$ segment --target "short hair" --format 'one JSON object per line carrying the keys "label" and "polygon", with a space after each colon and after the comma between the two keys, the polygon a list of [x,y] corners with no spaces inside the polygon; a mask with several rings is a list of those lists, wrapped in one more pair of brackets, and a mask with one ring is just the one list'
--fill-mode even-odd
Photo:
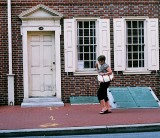
{"label": "short hair", "polygon": [[103,55],[101,55],[98,57],[98,61],[105,61],[106,59],[107,58]]}

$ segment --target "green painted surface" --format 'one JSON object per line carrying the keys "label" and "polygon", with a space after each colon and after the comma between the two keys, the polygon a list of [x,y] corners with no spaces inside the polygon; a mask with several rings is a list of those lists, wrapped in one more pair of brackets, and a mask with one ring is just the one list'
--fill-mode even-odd
{"label": "green painted surface", "polygon": [[115,104],[116,102],[117,107],[120,108],[134,108],[141,107],[139,108],[148,107],[159,107],[158,103],[157,102],[151,93],[151,89],[148,87],[113,87],[109,88],[109,90],[111,93],[113,97],[114,101]]}
{"label": "green painted surface", "polygon": [[71,96],[70,99],[70,103],[73,104],[88,104],[99,103],[99,102],[96,96]]}
{"label": "green painted surface", "polygon": [[147,87],[134,87],[136,88],[129,87],[130,92],[132,95],[138,107],[158,107],[158,105],[157,101],[156,101],[151,93],[151,90]]}
{"label": "green painted surface", "polygon": [[[110,91],[112,95],[114,100],[113,102],[117,105],[117,108],[140,108],[159,107],[158,103],[155,99],[151,93],[151,89],[148,87],[110,87],[109,89],[109,93]],[[70,103],[73,104],[88,104],[99,103],[99,102],[96,96],[71,96],[70,99]]]}
{"label": "green painted surface", "polygon": [[131,107],[129,108],[133,107],[137,107],[137,106],[132,96],[128,91],[128,88],[126,87],[122,88],[124,87],[120,87],[115,88],[110,88],[109,91],[111,92],[114,99],[114,101],[116,104],[118,108],[122,108]]}

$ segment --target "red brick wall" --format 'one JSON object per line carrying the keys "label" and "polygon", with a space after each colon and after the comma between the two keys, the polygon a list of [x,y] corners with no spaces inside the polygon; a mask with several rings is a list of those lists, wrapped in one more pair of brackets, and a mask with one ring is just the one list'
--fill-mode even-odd
{"label": "red brick wall", "polygon": [[[59,0],[12,0],[12,22],[13,44],[13,72],[15,75],[15,103],[20,104],[23,99],[23,68],[22,37],[20,33],[20,29],[21,21],[18,16],[21,12],[39,4],[43,4],[54,10],[64,14],[64,18],[70,18],[79,16],[98,17],[105,18],[109,18],[111,22],[111,49],[112,47],[111,56],[111,63],[112,70],[114,65],[113,60],[114,60],[113,41],[113,18],[118,18],[124,16],[148,16],[151,18],[160,18],[160,5],[159,7],[160,1],[158,0],[105,0]],[[63,20],[61,21],[62,29],[61,42],[61,46],[62,82],[62,97],[64,102],[69,102],[69,97],[72,95],[95,95],[98,87],[96,79],[96,76],[73,76],[72,72],[67,75],[64,71],[64,57],[63,26]],[[0,3],[0,56],[0,105],[7,104],[7,85],[8,63],[8,59],[7,26],[7,5],[6,0],[1,0]],[[111,84],[111,86],[146,86],[151,87],[155,91],[157,95],[160,95],[160,73],[153,72],[149,75],[123,75],[122,72],[115,72],[115,80]]]}
{"label": "red brick wall", "polygon": [[8,94],[7,87],[8,83],[7,85],[7,81],[8,65],[8,53],[7,38],[8,40],[7,31],[7,7],[5,6],[1,6],[0,4],[0,104],[2,104],[2,105],[7,103]]}

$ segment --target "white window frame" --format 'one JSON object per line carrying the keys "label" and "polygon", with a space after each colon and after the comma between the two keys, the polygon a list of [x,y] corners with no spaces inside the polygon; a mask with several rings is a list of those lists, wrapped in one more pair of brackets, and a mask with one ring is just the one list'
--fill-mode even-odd
{"label": "white window frame", "polygon": [[[159,40],[158,33],[158,19],[145,17],[125,17],[123,18],[119,18],[113,19],[114,25],[114,71],[122,71],[124,75],[125,74],[150,74],[152,70],[159,70],[159,43],[158,38]],[[144,53],[145,51],[144,57],[145,55],[144,60],[145,58],[144,68],[127,68],[126,65],[126,21],[128,20],[144,20],[144,40],[145,46]]]}
{"label": "white window frame", "polygon": [[[97,42],[98,33],[97,35],[98,29],[97,30],[98,26],[97,19],[76,19],[76,53],[78,53],[77,50],[78,49],[77,44],[78,46],[77,41],[77,37],[78,39],[77,32],[77,27],[78,29],[77,24],[79,21],[95,21],[95,25],[96,37],[96,57],[98,53],[97,50],[97,45],[98,47]],[[95,68],[87,68],[79,69],[78,66],[78,54],[77,56],[77,61],[76,72],[94,72],[95,70]]]}
{"label": "white window frame", "polygon": [[97,75],[97,71],[95,69],[91,69],[77,70],[78,62],[77,64],[78,59],[77,52],[77,21],[96,21],[96,46],[97,44],[96,51],[96,59],[99,55],[103,55],[102,54],[106,56],[106,64],[107,62],[110,66],[110,28],[110,20],[108,19],[90,18],[75,18],[71,19],[64,19],[64,41],[65,67],[65,72],[73,72],[75,76],[76,75]]}
{"label": "white window frame", "polygon": [[[142,68],[143,67],[139,68],[131,68],[127,67],[127,64],[126,66],[126,71],[136,71],[134,72],[142,71],[146,71],[147,69],[147,54],[146,56],[147,50],[147,45],[146,44],[147,42],[146,37],[147,39],[147,35],[146,28],[147,30],[146,24],[146,20],[144,19],[125,19],[125,57],[127,53],[126,46],[127,46],[126,41],[127,34],[126,33],[126,28],[127,30],[126,23],[128,21],[143,21],[144,23],[144,45],[145,43],[144,50],[144,67]],[[125,61],[126,65],[127,63],[127,61]],[[125,59],[127,60],[127,56]]]}

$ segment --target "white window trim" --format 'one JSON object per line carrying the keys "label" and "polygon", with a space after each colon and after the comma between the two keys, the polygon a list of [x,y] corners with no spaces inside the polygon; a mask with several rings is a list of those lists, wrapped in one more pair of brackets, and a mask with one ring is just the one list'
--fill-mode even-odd
{"label": "white window trim", "polygon": [[129,74],[151,74],[151,71],[147,70],[143,70],[133,71],[126,71],[128,70],[124,71],[123,72],[124,75]]}
{"label": "white window trim", "polygon": [[76,76],[83,76],[90,75],[90,76],[94,75],[98,75],[98,74],[97,70],[93,70],[95,71],[91,71],[85,72],[87,71],[80,71],[82,72],[78,71],[77,71],[73,73],[75,77]]}
{"label": "white window trim", "polygon": [[95,29],[97,33],[96,32],[96,46],[97,44],[96,49],[96,56],[98,54],[97,49],[97,45],[98,47],[97,43],[97,39],[98,35],[97,34],[98,34],[97,30],[98,26],[97,22],[98,20],[98,18],[88,18],[82,17],[84,18],[74,18],[76,19],[75,23],[76,22],[75,36],[76,36],[75,38],[76,42],[75,41],[76,45],[76,66],[75,64],[76,72],[75,70],[74,75],[79,75],[77,74],[82,75],[84,75],[89,74],[87,75],[92,75],[95,69],[93,68],[87,69],[83,68],[85,69],[80,69],[76,68],[78,67],[78,57],[77,59],[78,55],[77,57],[78,52],[77,54],[77,22],[80,21],[95,21],[95,24],[96,28]]}
{"label": "white window trim", "polygon": [[[77,37],[75,37],[77,32],[77,21],[86,20],[92,21],[96,21],[96,42],[97,46],[96,49],[96,53],[97,57],[102,54],[107,55],[107,62],[110,66],[110,20],[108,19],[90,18],[82,18],[76,17],[78,18],[70,19],[64,19],[64,38],[65,56],[65,72],[73,72],[74,75],[97,75],[97,71],[93,68],[94,69],[89,69],[77,70],[77,60],[78,62],[77,55],[77,47],[76,49],[77,41]],[[105,34],[106,37],[107,35],[107,39],[103,39],[102,34],[103,33]],[[69,33],[70,31],[70,38],[67,38],[67,33]],[[71,42],[67,41],[69,40],[73,40]],[[104,43],[104,40],[108,42]],[[98,49],[98,46],[102,46],[100,47]],[[100,34],[100,30],[102,32]],[[67,54],[70,53],[70,55]],[[72,56],[73,58],[70,57]],[[75,50],[72,50],[73,49]]]}
{"label": "white window trim", "polygon": [[[147,42],[146,37],[147,39],[147,34],[146,29],[147,31],[146,23],[146,19],[148,18],[144,17],[139,17],[135,18],[134,16],[134,18],[130,17],[126,18],[125,19],[125,30],[126,30],[126,25],[126,21],[130,20],[134,21],[132,20],[144,21],[144,45],[145,43],[144,50],[144,54],[145,52],[144,57],[144,62],[145,60],[144,65],[144,67],[142,68],[127,68],[126,66],[126,70],[122,73],[125,74],[137,74],[135,73],[142,74],[149,74],[152,72],[148,71],[147,70],[147,53],[146,55],[147,51],[147,47],[146,44]],[[126,55],[126,39],[125,40],[125,57]],[[127,31],[123,32],[125,33],[124,37],[126,38],[127,35],[126,32]],[[125,63],[126,65],[126,60]]]}
{"label": "white window trim", "polygon": [[[159,63],[157,60],[159,60],[159,52],[155,53],[157,54],[155,57],[153,53],[149,53],[151,48],[151,51],[152,49],[154,53],[156,50],[159,51],[159,45],[157,40],[159,37],[158,38],[158,33],[155,28],[157,28],[158,27],[157,22],[158,19],[145,17],[146,16],[140,16],[138,17],[125,17],[117,19],[114,19],[114,45],[115,43],[114,50],[114,57],[115,55],[114,62],[114,71],[122,71],[124,75],[125,74],[151,74],[151,70],[159,70]],[[124,55],[125,58],[121,59],[123,60],[122,64],[120,64],[116,61],[118,61],[118,58],[116,54],[117,51],[121,50],[122,49],[117,49],[120,48],[118,47],[124,45],[124,47],[126,44],[126,39],[125,41],[126,33],[127,32],[123,32],[123,26],[125,31],[126,27],[125,25],[126,20],[144,20],[144,34],[148,34],[143,38],[145,38],[144,42],[145,42],[145,61],[144,65],[145,64],[144,68],[136,68],[130,69],[132,68],[126,68],[126,47],[123,48],[122,51],[124,50],[125,53],[120,55]],[[124,38],[122,37],[122,41],[117,40],[116,35],[117,35],[117,31],[121,31],[122,35],[121,33],[122,36],[124,35]],[[155,33],[156,37],[153,43],[151,43],[151,39],[149,35],[151,35],[151,31],[155,31],[152,33]],[[148,55],[148,54],[154,58],[156,58],[156,61],[157,62],[152,63],[148,62],[151,60]],[[118,22],[123,25],[121,26],[116,26],[117,22]],[[155,67],[151,65],[151,64],[155,64]],[[150,25],[151,23],[152,21],[152,25]],[[154,38],[152,35],[152,39]],[[155,46],[154,48],[154,44],[155,42]],[[119,42],[121,44],[119,45]],[[116,28],[119,27],[121,28]],[[123,24],[124,22],[124,26]],[[123,42],[124,40],[124,44]],[[116,45],[117,43],[118,45]],[[153,25],[154,24],[156,25]],[[152,60],[153,62],[153,59]]]}

